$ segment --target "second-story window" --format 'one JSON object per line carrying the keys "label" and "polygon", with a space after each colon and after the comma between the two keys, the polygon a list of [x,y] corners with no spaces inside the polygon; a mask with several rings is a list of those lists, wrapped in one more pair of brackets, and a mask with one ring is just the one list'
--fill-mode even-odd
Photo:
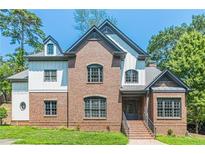
{"label": "second-story window", "polygon": [[87,67],[88,72],[87,76],[88,74],[88,82],[103,82],[103,66],[102,66],[98,64],[92,64]]}
{"label": "second-story window", "polygon": [[127,70],[125,73],[126,83],[138,83],[138,72],[135,70]]}
{"label": "second-story window", "polygon": [[56,82],[57,80],[57,70],[44,70],[44,81],[47,82]]}
{"label": "second-story window", "polygon": [[47,55],[53,55],[54,53],[54,45],[52,44],[48,44],[47,47]]}

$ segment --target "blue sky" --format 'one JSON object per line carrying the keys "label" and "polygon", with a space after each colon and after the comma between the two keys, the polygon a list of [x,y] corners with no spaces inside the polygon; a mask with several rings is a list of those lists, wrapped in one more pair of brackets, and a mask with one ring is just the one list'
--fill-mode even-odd
{"label": "blue sky", "polygon": [[[184,22],[190,23],[192,15],[195,15],[205,13],[205,10],[107,10],[108,15],[110,15],[116,18],[118,23],[117,22],[117,27],[122,31],[134,41],[142,48],[146,50],[149,41],[152,35],[157,34],[158,32],[166,27],[173,25],[178,25]],[[65,50],[80,37],[80,33],[74,29],[75,22],[73,16],[74,10],[30,10],[35,13],[42,19],[43,24],[42,28],[46,34],[46,35],[50,35],[54,37],[59,43],[63,50]],[[10,39],[0,36],[0,55],[4,55],[13,52],[16,46],[14,45],[10,45]],[[29,51],[32,51],[32,49],[28,48]]]}

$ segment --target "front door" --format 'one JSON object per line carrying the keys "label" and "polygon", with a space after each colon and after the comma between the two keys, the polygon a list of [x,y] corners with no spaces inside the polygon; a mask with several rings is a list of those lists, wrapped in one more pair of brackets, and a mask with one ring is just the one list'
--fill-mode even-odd
{"label": "front door", "polygon": [[138,118],[137,113],[137,108],[136,101],[127,101],[125,104],[125,106],[124,111],[127,119],[129,120],[133,120]]}

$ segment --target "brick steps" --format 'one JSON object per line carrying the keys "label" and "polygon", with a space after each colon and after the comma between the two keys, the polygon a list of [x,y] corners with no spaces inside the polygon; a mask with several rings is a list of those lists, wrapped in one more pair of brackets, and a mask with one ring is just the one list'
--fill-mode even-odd
{"label": "brick steps", "polygon": [[146,126],[147,125],[145,125],[143,120],[128,120],[129,132],[129,139],[153,139],[154,137],[154,136]]}

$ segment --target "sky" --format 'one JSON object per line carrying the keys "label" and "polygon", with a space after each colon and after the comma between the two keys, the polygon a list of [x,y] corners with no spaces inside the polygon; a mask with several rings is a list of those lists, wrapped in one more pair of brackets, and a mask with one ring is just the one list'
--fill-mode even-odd
{"label": "sky", "polygon": [[[192,15],[196,15],[205,13],[205,10],[106,10],[108,15],[112,16],[117,19],[117,27],[124,33],[140,46],[140,47],[146,51],[151,36],[155,35],[161,30],[167,27],[174,25],[179,25],[183,23],[191,23]],[[74,10],[30,10],[42,19],[43,26],[42,29],[46,35],[50,35],[54,37],[59,43],[61,47],[64,51],[76,41],[81,35],[79,31],[74,28],[75,24],[74,17]],[[0,56],[3,56],[9,53],[13,53],[16,45],[10,45],[10,39],[0,36]],[[27,48],[28,52],[32,52],[32,48]]]}

